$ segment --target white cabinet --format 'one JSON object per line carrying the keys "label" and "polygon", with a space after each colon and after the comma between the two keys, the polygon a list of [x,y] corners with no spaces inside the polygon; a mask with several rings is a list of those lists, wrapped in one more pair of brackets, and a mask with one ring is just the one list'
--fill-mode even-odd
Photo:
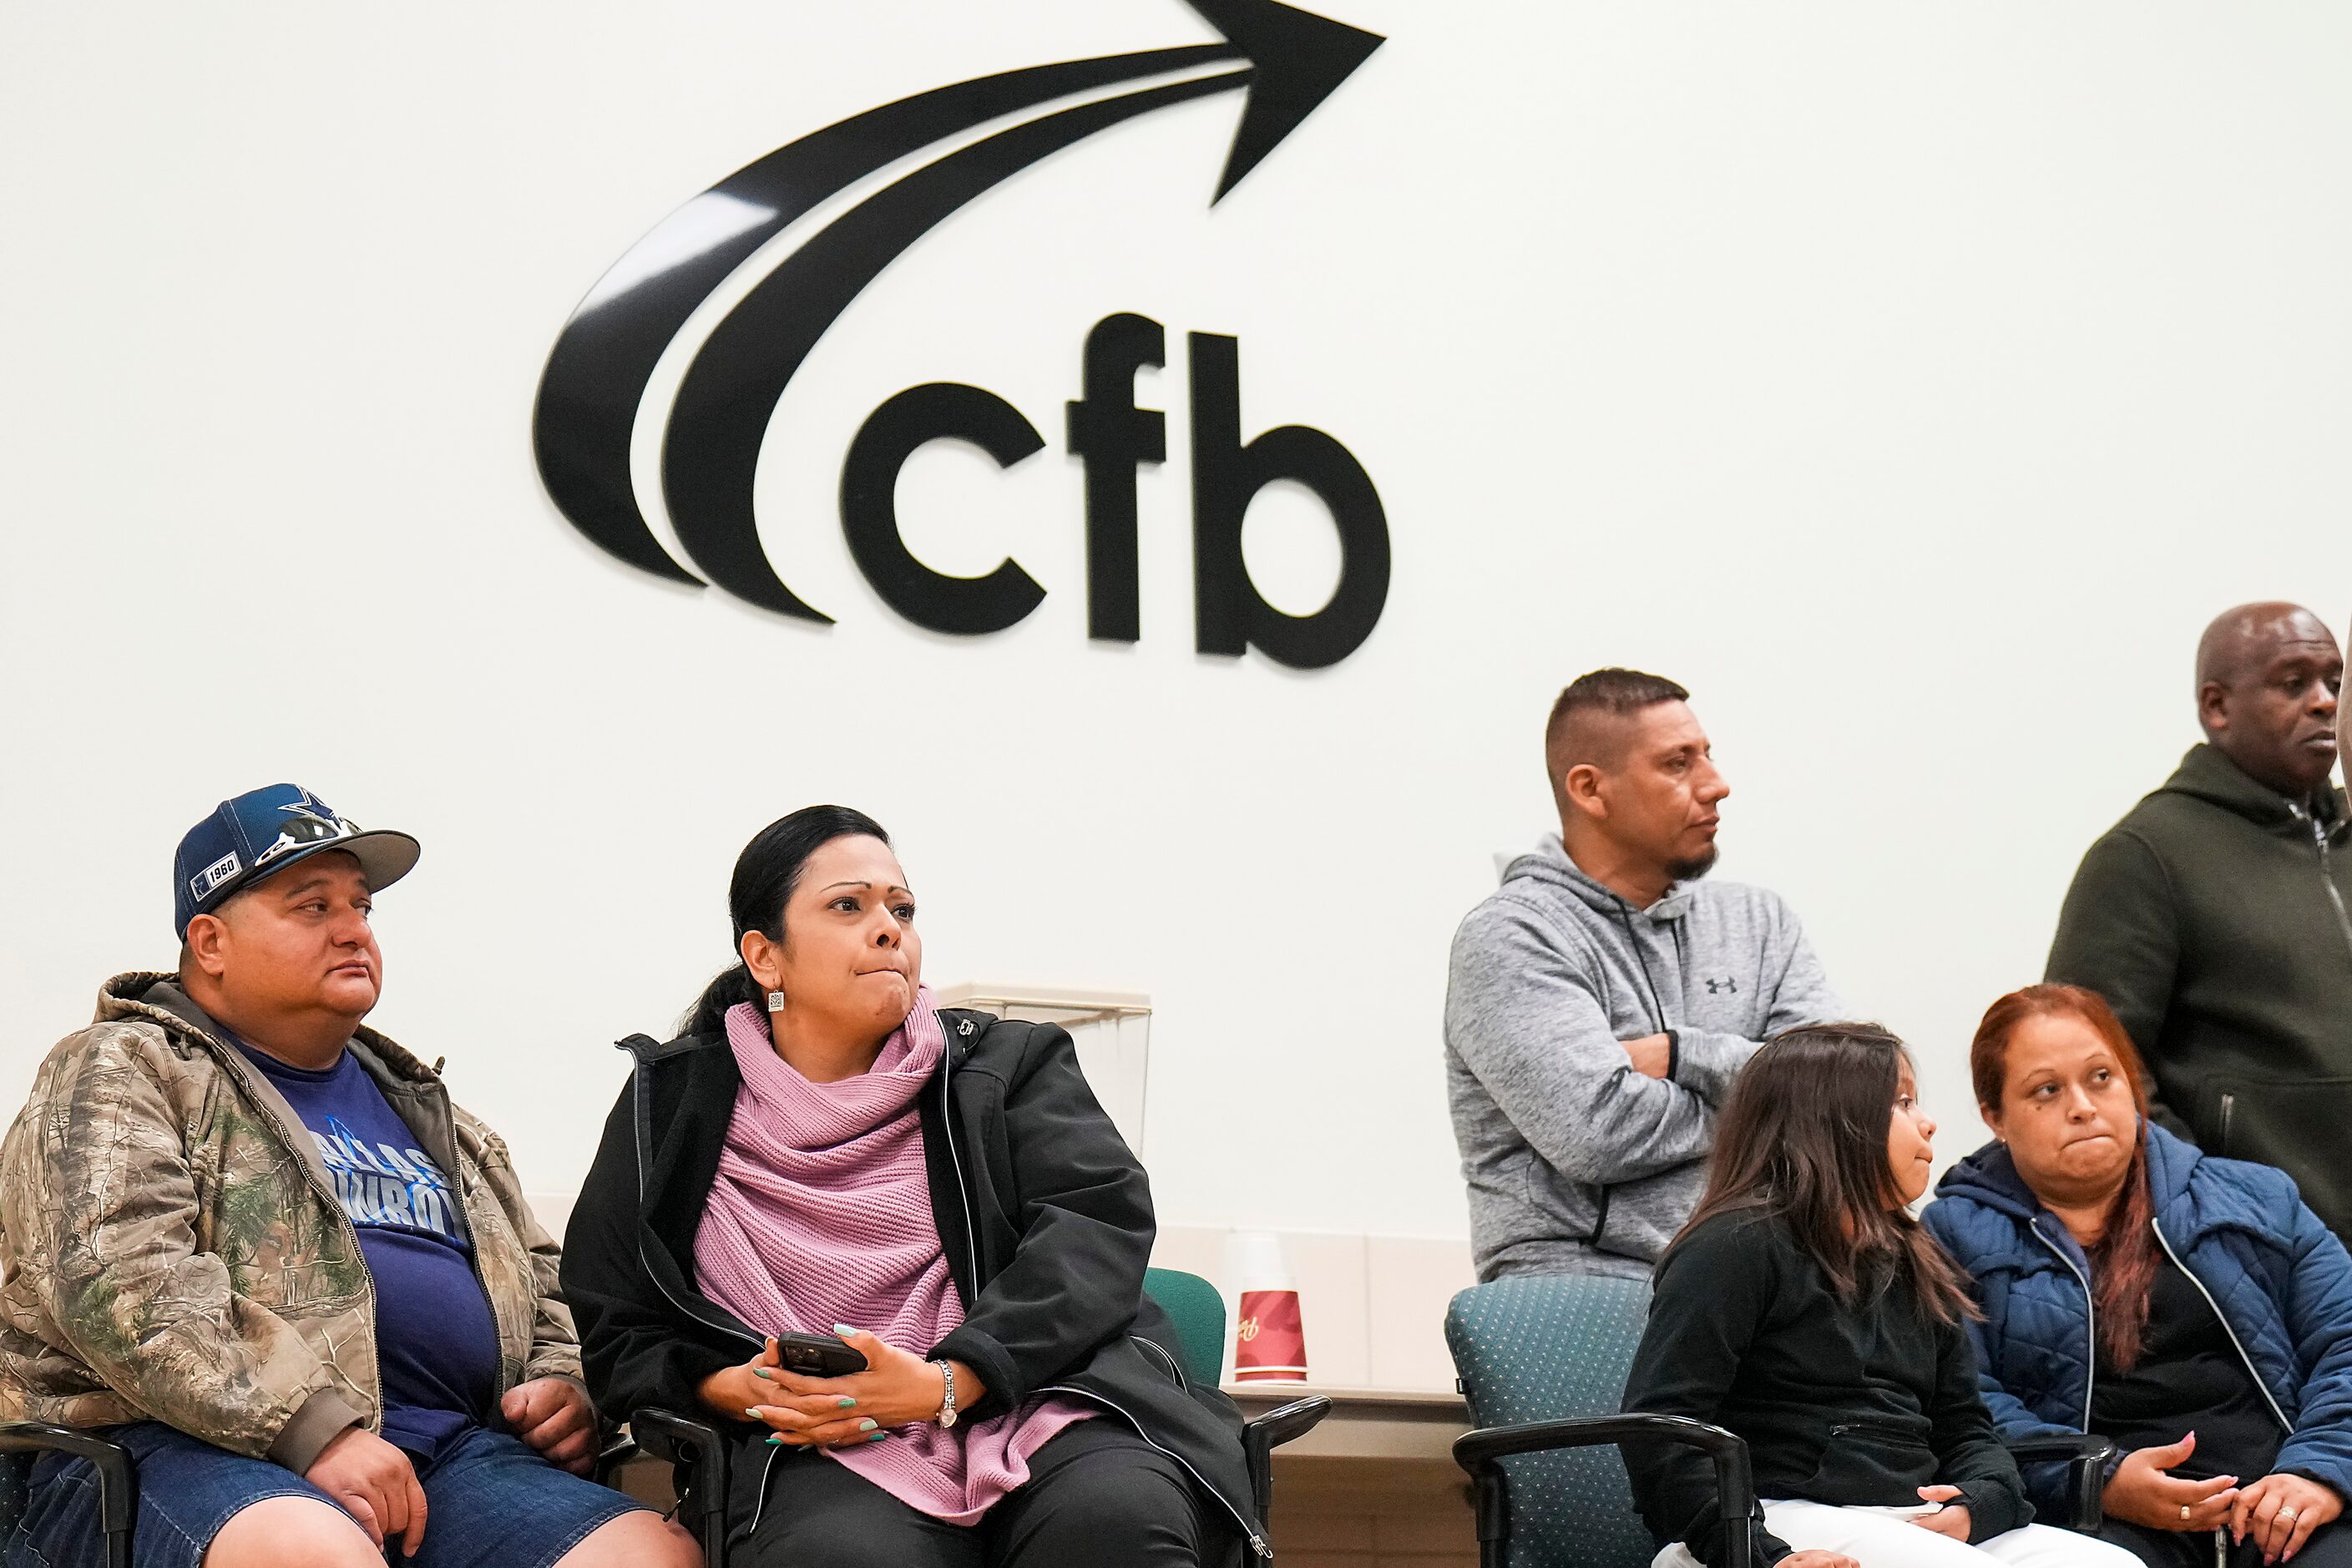
{"label": "white cabinet", "polygon": [[1023,987],[973,983],[950,986],[936,992],[940,1005],[990,1012],[1001,1017],[1058,1024],[1071,1033],[1081,1068],[1098,1101],[1139,1158],[1145,1151],[1145,1119],[1151,1008],[1149,996],[1140,994]]}

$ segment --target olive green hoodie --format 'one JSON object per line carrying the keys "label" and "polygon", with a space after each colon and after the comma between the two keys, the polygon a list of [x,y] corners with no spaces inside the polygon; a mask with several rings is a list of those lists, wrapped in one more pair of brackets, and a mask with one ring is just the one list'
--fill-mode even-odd
{"label": "olive green hoodie", "polygon": [[2352,1231],[2352,819],[2341,791],[2326,790],[2312,810],[2252,780],[2217,749],[2201,743],[2189,751],[2179,770],[2090,847],[2067,894],[2047,966],[2047,978],[2094,988],[2108,999],[2147,1061],[2163,1113],[2210,1153],[2271,1163],[2294,1177],[2305,1201],[2342,1237]]}

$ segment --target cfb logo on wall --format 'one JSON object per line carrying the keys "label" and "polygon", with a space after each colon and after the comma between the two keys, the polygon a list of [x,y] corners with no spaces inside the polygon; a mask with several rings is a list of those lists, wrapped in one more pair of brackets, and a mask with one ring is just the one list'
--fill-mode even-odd
{"label": "cfb logo on wall", "polygon": [[[760,450],[777,402],[825,331],[879,272],[951,214],[1047,155],[1160,108],[1237,89],[1248,95],[1214,200],[1240,182],[1382,43],[1382,37],[1271,0],[1188,0],[1227,40],[1009,70],[920,93],[811,132],[736,172],[674,212],[610,268],[567,321],[544,369],[532,420],[537,463],[548,493],[579,531],[618,560],[666,580],[719,588],[780,615],[832,624],[781,581],[760,542],[752,500]],[[1194,331],[1189,342],[1196,647],[1235,657],[1252,647],[1296,668],[1328,668],[1354,652],[1375,626],[1387,599],[1391,555],[1384,510],[1370,476],[1342,443],[1322,430],[1291,425],[1241,438],[1236,340]],[[999,632],[1031,614],[1046,591],[1013,559],[975,578],[934,572],[906,547],[896,515],[896,479],[914,451],[935,439],[968,441],[1007,468],[1045,446],[1033,421],[1002,396],[968,384],[929,383],[890,396],[865,420],[844,459],[839,511],[849,554],[885,603],[908,620],[942,633]],[[1134,407],[1134,374],[1166,362],[1161,324],[1123,312],[1097,322],[1085,341],[1081,398],[1067,406],[1066,446],[1083,466],[1089,637],[1116,642],[1139,640],[1137,468],[1166,459],[1164,415]],[[638,508],[629,468],[632,435],[657,363],[699,306],[749,258],[813,209],[880,170],[1004,118],[1034,114],[927,162],[801,238],[711,331],[684,374],[663,431],[659,483],[674,536],[697,571],[672,558]],[[1241,546],[1244,513],[1260,489],[1284,479],[1307,486],[1328,509],[1342,548],[1339,584],[1322,610],[1293,616],[1266,603],[1251,580]],[[1184,79],[1132,87],[1181,71]]]}

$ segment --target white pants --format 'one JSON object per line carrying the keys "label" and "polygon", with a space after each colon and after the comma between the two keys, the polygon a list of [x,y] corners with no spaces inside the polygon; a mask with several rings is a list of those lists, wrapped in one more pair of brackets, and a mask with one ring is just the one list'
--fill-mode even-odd
{"label": "white pants", "polygon": [[[1766,1501],[1762,1504],[1768,1530],[1797,1551],[1826,1551],[1852,1557],[1864,1568],[1990,1568],[1997,1563],[2014,1568],[2140,1568],[2139,1559],[2121,1547],[2058,1528],[2036,1524],[2014,1530],[1973,1546],[1928,1531],[1901,1517],[1807,1501]],[[1676,1542],[1656,1555],[1652,1568],[1702,1568],[1685,1545]]]}

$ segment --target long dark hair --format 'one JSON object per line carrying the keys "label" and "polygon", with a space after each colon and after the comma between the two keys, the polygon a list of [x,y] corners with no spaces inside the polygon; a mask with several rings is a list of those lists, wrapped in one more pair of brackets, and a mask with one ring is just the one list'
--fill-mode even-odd
{"label": "long dark hair", "polygon": [[1787,1030],[1761,1047],[1742,1069],[1718,1119],[1705,1194],[1682,1236],[1717,1215],[1745,1212],[1777,1218],[1822,1268],[1837,1298],[1853,1307],[1890,1277],[1906,1277],[1921,1304],[1938,1320],[1950,1324],[1975,1313],[1958,1271],[1926,1230],[1905,1208],[1886,1158],[1889,1122],[1908,1055],[1899,1038],[1875,1024],[1828,1023]]}
{"label": "long dark hair", "polygon": [[1995,1113],[2001,1108],[2011,1042],[2018,1026],[2035,1016],[2072,1017],[2095,1033],[2118,1060],[2132,1091],[2138,1124],[2132,1159],[2122,1185],[2111,1200],[2099,1242],[2087,1250],[2092,1270],[2092,1294],[2101,1347],[2117,1368],[2127,1371],[2137,1364],[2143,1344],[2158,1261],[2152,1188],[2147,1170],[2147,1070],[2129,1036],[2105,1000],[2094,991],[2074,985],[2042,983],[2000,997],[1988,1009],[1972,1041],[1970,1054],[1972,1085],[1981,1109]]}
{"label": "long dark hair", "polygon": [[735,1005],[747,1002],[764,1006],[764,992],[739,957],[741,939],[755,929],[774,941],[783,941],[783,911],[811,857],[826,844],[846,837],[871,837],[888,846],[889,836],[878,823],[859,811],[837,805],[803,807],[767,826],[746,845],[736,863],[730,884],[729,901],[738,960],[710,982],[679,1024],[680,1035],[712,1036],[723,1030],[726,1013]]}

